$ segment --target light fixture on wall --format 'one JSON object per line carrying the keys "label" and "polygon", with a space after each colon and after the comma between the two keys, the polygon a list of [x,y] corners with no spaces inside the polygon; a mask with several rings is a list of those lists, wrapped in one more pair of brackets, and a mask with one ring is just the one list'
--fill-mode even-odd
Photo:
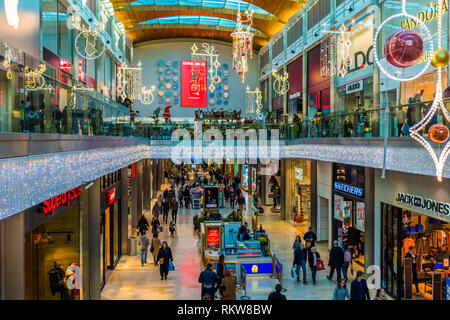
{"label": "light fixture on wall", "polygon": [[347,6],[347,11],[350,12],[350,13],[354,11],[354,8],[350,6],[348,8]]}
{"label": "light fixture on wall", "polygon": [[313,37],[317,37],[318,35],[318,33],[316,31],[313,35],[315,36]]}
{"label": "light fixture on wall", "polygon": [[294,54],[295,52],[295,50],[291,50],[291,53]]}

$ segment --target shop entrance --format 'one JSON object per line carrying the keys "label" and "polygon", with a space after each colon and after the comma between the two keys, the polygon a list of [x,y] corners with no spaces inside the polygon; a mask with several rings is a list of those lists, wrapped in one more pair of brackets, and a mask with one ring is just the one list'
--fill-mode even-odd
{"label": "shop entrance", "polygon": [[100,252],[100,263],[102,284],[101,287],[102,289],[118,262],[121,254],[119,241],[120,237],[120,210],[121,206],[120,204],[121,200],[119,199],[105,209],[101,216],[102,222],[101,221]]}
{"label": "shop entrance", "polygon": [[[412,289],[412,299],[432,299],[432,272],[437,272],[441,274],[442,297],[445,299],[446,289],[446,275],[450,275],[448,246],[450,227],[449,223],[408,210],[390,205],[385,203],[381,203],[382,219],[382,284],[386,289],[388,293],[398,299],[404,299],[406,289]],[[404,263],[405,257],[411,246],[415,247],[414,252],[416,263],[417,288],[414,279],[411,284],[411,288],[405,288],[404,280],[405,276]]]}

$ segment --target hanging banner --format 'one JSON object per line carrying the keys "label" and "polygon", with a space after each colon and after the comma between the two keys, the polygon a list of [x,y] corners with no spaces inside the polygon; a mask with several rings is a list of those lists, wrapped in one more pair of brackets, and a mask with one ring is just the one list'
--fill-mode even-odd
{"label": "hanging banner", "polygon": [[364,232],[365,232],[365,203],[357,201],[356,204],[356,228],[361,231]]}
{"label": "hanging banner", "polygon": [[334,218],[339,220],[342,221],[343,221],[343,208],[344,198],[340,196],[336,195],[334,197]]}
{"label": "hanging banner", "polygon": [[181,107],[207,108],[207,61],[189,61],[181,60]]}

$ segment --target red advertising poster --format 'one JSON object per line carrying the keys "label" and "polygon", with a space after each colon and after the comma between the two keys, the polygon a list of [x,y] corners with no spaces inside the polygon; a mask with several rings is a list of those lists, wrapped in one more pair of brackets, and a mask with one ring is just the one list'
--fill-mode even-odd
{"label": "red advertising poster", "polygon": [[207,61],[189,61],[181,60],[181,107],[207,108]]}
{"label": "red advertising poster", "polygon": [[210,248],[219,248],[219,228],[217,227],[211,227],[207,229],[207,247]]}

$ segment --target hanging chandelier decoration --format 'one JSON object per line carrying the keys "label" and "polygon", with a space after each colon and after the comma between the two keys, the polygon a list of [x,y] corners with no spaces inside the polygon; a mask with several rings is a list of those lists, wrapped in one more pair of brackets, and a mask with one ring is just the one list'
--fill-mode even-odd
{"label": "hanging chandelier decoration", "polygon": [[320,47],[320,73],[322,77],[328,77],[336,75],[336,62],[335,64],[336,58],[336,38],[333,34],[328,34],[321,40]]}
{"label": "hanging chandelier decoration", "polygon": [[255,105],[256,107],[256,113],[261,113],[262,109],[262,93],[261,91],[258,87],[254,90],[250,90],[250,89],[247,85],[246,94],[247,96],[246,113],[254,113],[255,111]]}
{"label": "hanging chandelier decoration", "polygon": [[289,89],[289,83],[288,79],[289,75],[285,70],[282,74],[278,74],[275,70],[274,72],[273,70],[272,75],[274,78],[273,87],[275,91],[278,95],[283,95],[287,93]]}
{"label": "hanging chandelier decoration", "polygon": [[352,45],[350,38],[352,31],[351,27],[346,27],[344,22],[337,31],[335,26],[331,27],[331,30],[322,30],[321,32],[328,35],[321,41],[321,54],[320,61],[321,69],[320,67],[321,75],[325,77],[339,74],[339,76],[343,77],[348,73],[348,69],[352,63],[352,60],[350,54],[350,49]]}
{"label": "hanging chandelier decoration", "polygon": [[[428,134],[431,141],[443,147],[439,156],[433,148],[429,141],[426,140],[424,136],[420,134],[420,131],[425,129],[432,122],[435,115],[440,110],[447,121],[450,122],[450,115],[443,100],[442,75],[442,70],[449,62],[448,52],[442,48],[442,26],[443,4],[443,0],[437,0],[438,21],[437,44],[438,49],[430,56],[431,63],[437,65],[437,70],[436,91],[434,100],[430,109],[422,119],[416,124],[410,128],[410,136],[424,147],[430,155],[435,165],[437,180],[441,182],[442,178],[443,170],[450,152],[449,129],[444,123],[436,124],[430,127]],[[402,0],[402,14],[406,14],[406,0]],[[435,63],[444,52],[444,59],[439,59],[439,64]]]}
{"label": "hanging chandelier decoration", "polygon": [[27,66],[26,65],[24,69],[25,83],[25,87],[30,91],[42,89],[45,85],[45,80],[43,76],[43,74],[46,70],[47,69],[45,64],[40,64],[38,69],[32,69]]}
{"label": "hanging chandelier decoration", "polygon": [[233,40],[232,48],[233,68],[241,77],[243,84],[245,81],[245,75],[248,71],[248,58],[253,59],[253,51],[252,46],[254,34],[251,30],[253,23],[253,18],[254,10],[248,11],[247,9],[244,14],[245,18],[241,16],[240,6],[238,3],[237,23],[236,27],[234,31],[231,35]]}
{"label": "hanging chandelier decoration", "polygon": [[121,65],[118,69],[117,76],[117,91],[119,95],[120,93],[123,100],[127,98],[133,101],[137,100],[146,105],[151,104],[154,98],[153,93],[156,89],[154,85],[147,89],[147,87],[143,86],[142,75],[142,63],[139,61],[136,67],[132,65],[129,67],[125,64]]}
{"label": "hanging chandelier decoration", "polygon": [[191,48],[192,52],[191,51],[191,56],[193,61],[207,61],[209,65],[208,73],[210,82],[209,88],[210,92],[214,92],[215,88],[215,84],[221,83],[221,79],[218,74],[218,70],[221,65],[218,59],[219,53],[213,46],[206,43],[202,44],[203,49],[198,53],[198,48],[195,43]]}

